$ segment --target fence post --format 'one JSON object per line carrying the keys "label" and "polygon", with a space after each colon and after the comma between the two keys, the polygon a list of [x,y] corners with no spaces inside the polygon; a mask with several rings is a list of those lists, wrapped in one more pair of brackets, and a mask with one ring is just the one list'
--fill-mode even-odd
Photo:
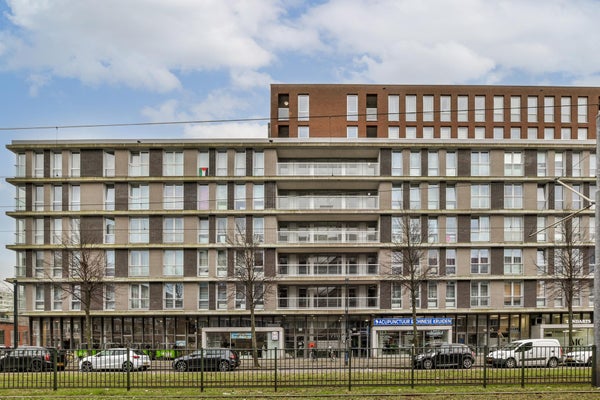
{"label": "fence post", "polygon": [[131,372],[132,366],[130,360],[130,349],[128,346],[126,352],[127,356],[126,358],[127,366],[126,370],[127,378],[127,391],[130,391],[131,387]]}
{"label": "fence post", "polygon": [[351,391],[352,387],[352,364],[351,359],[352,361],[351,355],[351,351],[349,351],[348,346],[347,344],[346,346],[346,350],[345,357],[346,363],[348,366],[348,390]]}
{"label": "fence post", "polygon": [[487,363],[486,358],[489,350],[487,345],[484,346],[483,363],[483,387],[486,388],[487,386]]}
{"label": "fence post", "polygon": [[525,352],[522,352],[521,361],[521,388],[524,388],[525,386]]}
{"label": "fence post", "polygon": [[596,345],[592,345],[592,366],[591,370],[592,376],[591,382],[593,387],[597,387],[600,383],[600,382],[597,382],[597,349]]}
{"label": "fence post", "polygon": [[57,365],[58,357],[57,355],[58,349],[53,349],[52,351],[53,365],[53,390],[56,392],[58,388],[58,384],[57,380],[58,376],[57,372],[58,368]]}
{"label": "fence post", "polygon": [[278,350],[276,346],[274,350],[275,351],[274,370],[274,388],[275,392],[277,392],[278,386],[278,378],[277,374],[278,370],[278,364],[277,366],[278,360]]}
{"label": "fence post", "polygon": [[410,361],[411,375],[411,381],[410,386],[411,384],[411,389],[414,389],[415,369],[414,361],[415,353],[415,349],[414,345],[415,344],[411,345],[410,354],[410,358],[409,363]]}
{"label": "fence post", "polygon": [[200,351],[201,356],[200,363],[200,389],[202,393],[204,390],[204,360],[205,362],[204,355],[204,350],[201,346]]}

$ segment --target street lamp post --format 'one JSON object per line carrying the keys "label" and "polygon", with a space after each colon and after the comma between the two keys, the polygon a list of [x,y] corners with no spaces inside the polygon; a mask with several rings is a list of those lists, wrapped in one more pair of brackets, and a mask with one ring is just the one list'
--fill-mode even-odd
{"label": "street lamp post", "polygon": [[18,311],[18,301],[19,303],[18,294],[18,282],[16,278],[13,281],[13,348],[17,348],[19,344],[19,326],[18,322],[19,318]]}

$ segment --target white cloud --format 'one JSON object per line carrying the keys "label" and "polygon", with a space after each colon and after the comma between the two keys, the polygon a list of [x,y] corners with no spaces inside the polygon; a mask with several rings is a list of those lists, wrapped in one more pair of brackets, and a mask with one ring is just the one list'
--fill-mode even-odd
{"label": "white cloud", "polygon": [[216,138],[220,139],[243,138],[268,138],[268,126],[266,123],[248,122],[228,122],[230,123],[214,124],[199,124],[186,126],[185,131],[185,136],[192,138],[198,138],[209,139]]}

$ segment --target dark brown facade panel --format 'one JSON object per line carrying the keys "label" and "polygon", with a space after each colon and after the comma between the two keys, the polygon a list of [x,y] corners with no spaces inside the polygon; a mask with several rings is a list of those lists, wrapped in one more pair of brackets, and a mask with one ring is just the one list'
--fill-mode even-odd
{"label": "dark brown facade panel", "polygon": [[103,151],[100,149],[82,149],[80,153],[80,173],[82,177],[103,177]]}
{"label": "dark brown facade panel", "polygon": [[391,309],[391,294],[392,296],[391,290],[392,284],[390,281],[382,280],[380,284],[380,309],[384,310],[388,310]]}
{"label": "dark brown facade panel", "polygon": [[184,260],[183,258],[184,266],[184,277],[194,277],[198,276],[197,251],[196,249],[184,249]]}
{"label": "dark brown facade panel", "polygon": [[124,211],[128,210],[129,204],[129,186],[127,183],[123,183],[119,182],[114,184],[115,190],[115,211]]}
{"label": "dark brown facade panel", "polygon": [[124,249],[115,249],[115,277],[121,278],[128,277],[129,255],[128,250]]}
{"label": "dark brown facade panel", "polygon": [[470,281],[458,280],[456,289],[457,297],[457,304],[458,308],[462,308],[466,309],[470,308]]}
{"label": "dark brown facade panel", "polygon": [[163,151],[159,149],[151,149],[149,153],[149,175],[152,177],[161,177],[163,174]]}
{"label": "dark brown facade panel", "polygon": [[457,151],[457,172],[458,176],[462,177],[466,177],[470,176],[471,172],[471,154],[470,150],[461,149]]}
{"label": "dark brown facade panel", "polygon": [[531,280],[526,280],[524,283],[524,307],[529,308],[533,308],[537,306],[537,281]]}
{"label": "dark brown facade panel", "polygon": [[458,228],[458,237],[457,241],[460,243],[470,242],[470,215],[458,215],[457,222]]}
{"label": "dark brown facade panel", "polygon": [[524,150],[524,175],[527,177],[537,177],[537,150]]}
{"label": "dark brown facade panel", "polygon": [[276,207],[276,196],[277,190],[276,183],[271,181],[269,182],[265,182],[265,209],[275,209]]}
{"label": "dark brown facade panel", "polygon": [[198,185],[194,182],[184,182],[184,210],[197,210],[197,201]]}
{"label": "dark brown facade panel", "polygon": [[380,218],[380,242],[383,243],[391,243],[392,239],[391,230],[391,215],[381,215]]}
{"label": "dark brown facade panel", "polygon": [[504,275],[504,248],[491,248],[490,261],[490,271],[492,275],[500,276]]}
{"label": "dark brown facade panel", "polygon": [[276,250],[272,248],[269,248],[264,250],[264,273],[265,277],[270,278],[274,278],[277,272],[276,269],[277,265],[276,258]]}
{"label": "dark brown facade panel", "polygon": [[163,298],[163,284],[159,282],[151,282],[149,286],[149,310],[162,310]]}
{"label": "dark brown facade panel", "polygon": [[491,205],[491,209],[495,210],[499,210],[504,208],[504,182],[492,182],[490,186],[491,202],[490,200]]}
{"label": "dark brown facade panel", "polygon": [[538,230],[537,223],[537,215],[524,215],[524,242],[529,243],[533,243],[537,242],[537,235],[533,234]]}
{"label": "dark brown facade panel", "polygon": [[379,161],[380,165],[380,175],[383,176],[391,176],[391,149],[387,148],[381,148],[380,151],[379,157],[380,157]]}
{"label": "dark brown facade panel", "polygon": [[149,225],[150,229],[149,236],[149,242],[152,244],[159,244],[163,242],[163,216],[149,216]]}

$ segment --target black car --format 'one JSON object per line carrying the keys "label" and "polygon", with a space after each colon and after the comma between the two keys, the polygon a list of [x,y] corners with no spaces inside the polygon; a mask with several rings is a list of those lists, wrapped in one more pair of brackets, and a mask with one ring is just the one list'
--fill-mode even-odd
{"label": "black car", "polygon": [[29,371],[36,372],[54,369],[54,360],[56,356],[56,370],[64,370],[67,363],[65,353],[54,348],[41,347],[35,346],[22,346],[7,352],[0,359],[0,371]]}
{"label": "black car", "polygon": [[426,347],[423,352],[414,356],[413,363],[415,368],[431,369],[434,368],[449,368],[449,367],[470,369],[473,365],[475,360],[475,352],[468,346],[464,344],[444,343],[442,344],[437,344]]}
{"label": "black car", "polygon": [[228,371],[235,369],[240,365],[240,359],[238,353],[233,350],[222,348],[216,348],[212,349],[206,349],[195,351],[185,356],[175,358],[172,364],[174,369],[177,371],[203,370]]}

